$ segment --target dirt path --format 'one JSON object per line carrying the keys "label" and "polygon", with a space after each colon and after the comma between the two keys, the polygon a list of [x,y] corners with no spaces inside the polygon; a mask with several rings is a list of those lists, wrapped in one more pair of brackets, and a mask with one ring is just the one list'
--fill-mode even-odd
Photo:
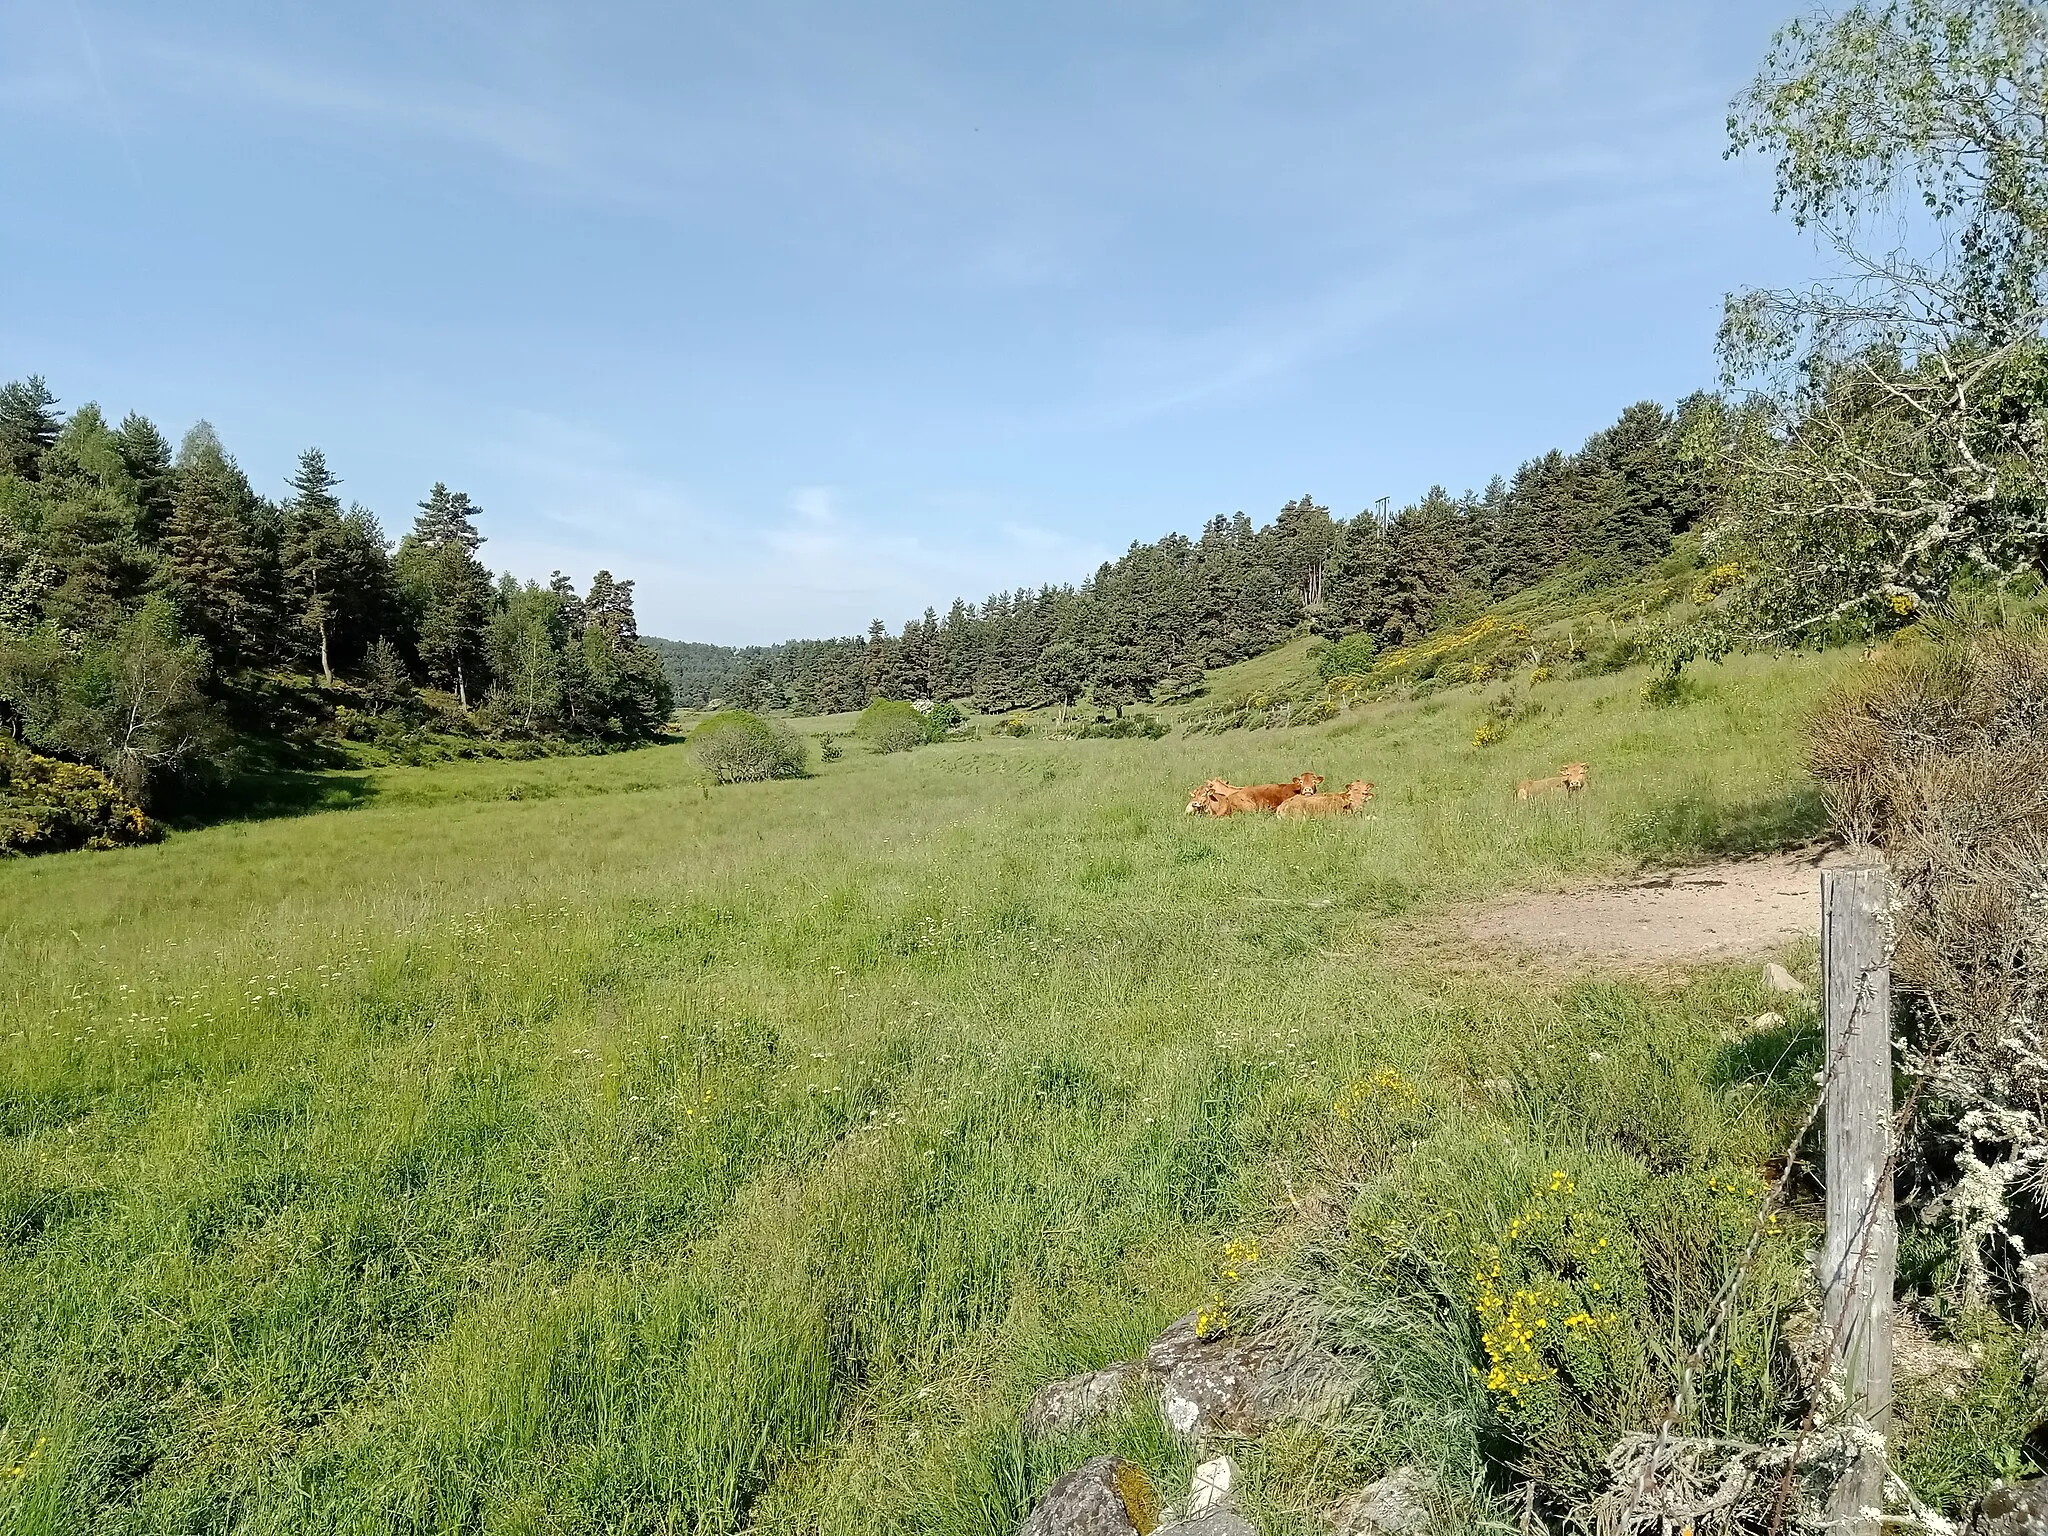
{"label": "dirt path", "polygon": [[1622,886],[1518,896],[1473,909],[1466,930],[1479,941],[1549,954],[1647,963],[1766,952],[1801,936],[1818,933],[1820,854],[1809,853],[1736,861],[1665,872]]}

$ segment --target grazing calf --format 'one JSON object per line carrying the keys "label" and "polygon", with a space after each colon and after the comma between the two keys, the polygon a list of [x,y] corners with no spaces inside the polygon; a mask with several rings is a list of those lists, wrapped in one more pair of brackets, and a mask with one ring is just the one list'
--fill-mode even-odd
{"label": "grazing calf", "polygon": [[1353,781],[1338,795],[1301,795],[1290,798],[1279,805],[1276,814],[1290,819],[1323,817],[1354,813],[1374,797],[1374,785],[1365,781]]}
{"label": "grazing calf", "polygon": [[1323,780],[1319,775],[1304,773],[1285,783],[1238,787],[1220,779],[1212,779],[1197,789],[1191,797],[1187,810],[1219,817],[1248,812],[1273,811],[1285,802],[1297,796],[1312,795]]}
{"label": "grazing calf", "polygon": [[1521,781],[1517,788],[1517,799],[1526,800],[1536,796],[1562,790],[1569,796],[1587,788],[1587,764],[1579,762],[1563,764],[1560,774],[1554,777]]}

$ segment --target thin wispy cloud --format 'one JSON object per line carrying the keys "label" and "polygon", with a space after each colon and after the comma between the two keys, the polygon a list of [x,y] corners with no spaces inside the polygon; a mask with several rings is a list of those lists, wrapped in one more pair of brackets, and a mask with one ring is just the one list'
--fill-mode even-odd
{"label": "thin wispy cloud", "polygon": [[1780,0],[1452,0],[1426,7],[1079,4],[973,11],[883,1],[872,7],[374,0],[334,9],[72,0],[22,13],[0,57],[0,196],[40,216],[1,230],[0,364],[49,374],[65,398],[146,410],[174,432],[204,414],[266,488],[316,440],[396,532],[437,477],[481,499],[495,565],[634,575],[656,632],[751,639],[901,619],[961,596],[1082,576],[1104,552],[1241,507],[1263,517],[1307,485],[1338,507],[1513,470],[1516,456],[1578,442],[1631,400],[1710,383],[1712,312],[1724,288],[1781,278],[1805,253],[1774,226],[1762,173],[1720,160],[1721,115],[1781,14]]}

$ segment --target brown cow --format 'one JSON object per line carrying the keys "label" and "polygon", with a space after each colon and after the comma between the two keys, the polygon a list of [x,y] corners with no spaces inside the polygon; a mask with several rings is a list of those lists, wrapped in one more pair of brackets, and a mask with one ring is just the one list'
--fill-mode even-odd
{"label": "brown cow", "polygon": [[1374,798],[1374,785],[1366,781],[1352,781],[1340,795],[1303,795],[1290,798],[1278,807],[1276,814],[1281,817],[1296,818],[1324,817],[1357,812],[1367,802]]}
{"label": "brown cow", "polygon": [[1555,777],[1522,781],[1517,788],[1517,799],[1526,800],[1536,796],[1562,790],[1569,796],[1584,790],[1587,786],[1588,765],[1582,762],[1563,764],[1560,774]]}
{"label": "brown cow", "polygon": [[1324,780],[1319,775],[1304,773],[1285,783],[1235,787],[1220,778],[1208,781],[1194,792],[1186,809],[1190,812],[1200,811],[1218,817],[1245,812],[1274,811],[1282,803],[1297,796],[1312,795]]}

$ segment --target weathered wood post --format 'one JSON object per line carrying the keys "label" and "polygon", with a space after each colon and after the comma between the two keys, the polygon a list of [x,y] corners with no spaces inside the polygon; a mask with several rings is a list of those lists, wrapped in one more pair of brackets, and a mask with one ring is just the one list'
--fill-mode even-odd
{"label": "weathered wood post", "polygon": [[[1890,1432],[1892,1389],[1891,1312],[1896,1263],[1897,1233],[1893,1207],[1891,1008],[1886,938],[1887,878],[1873,854],[1870,862],[1822,871],[1826,1062],[1826,1233],[1819,1270],[1824,1292],[1823,1323],[1847,1398],[1849,1421],[1883,1437]],[[1884,1497],[1884,1460],[1867,1450],[1858,1456],[1832,1496],[1829,1515],[1843,1536],[1877,1536]]]}

